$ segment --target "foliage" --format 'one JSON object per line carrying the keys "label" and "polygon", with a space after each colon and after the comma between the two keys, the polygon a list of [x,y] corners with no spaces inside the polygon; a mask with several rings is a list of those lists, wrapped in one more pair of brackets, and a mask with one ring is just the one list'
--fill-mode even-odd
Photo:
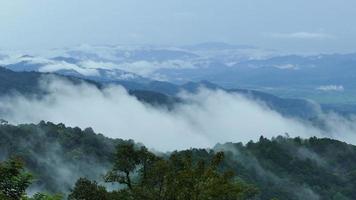
{"label": "foliage", "polygon": [[74,188],[72,192],[67,199],[72,200],[109,200],[109,196],[107,192],[105,187],[101,186],[98,185],[96,181],[92,182],[89,180],[85,178],[80,178],[76,183]]}
{"label": "foliage", "polygon": [[11,159],[0,164],[0,199],[3,200],[61,200],[63,196],[59,195],[54,195],[54,196],[38,193],[31,197],[27,197],[25,191],[30,186],[32,179],[32,175],[25,171],[23,161],[19,158],[11,158]]}
{"label": "foliage", "polygon": [[[115,190],[110,192],[105,191],[108,199],[124,199],[128,196],[132,196],[133,191],[147,195],[156,194],[160,185],[164,186],[163,195],[171,191],[179,190],[182,195],[199,189],[192,179],[186,178],[180,182],[185,177],[194,177],[198,180],[202,180],[212,173],[208,173],[212,165],[212,161],[217,152],[224,151],[224,158],[215,170],[221,175],[231,170],[238,176],[228,179],[238,183],[249,183],[259,188],[259,194],[255,199],[268,200],[273,198],[294,200],[305,199],[321,199],[325,200],[344,199],[356,199],[356,147],[336,140],[312,137],[308,139],[281,137],[269,139],[261,137],[259,141],[245,144],[239,143],[229,143],[217,145],[213,150],[199,149],[194,149],[167,154],[163,154],[159,157],[151,153],[140,145],[118,139],[110,139],[96,133],[91,129],[70,128],[63,125],[46,122],[40,123],[14,126],[5,123],[0,126],[0,158],[9,158],[17,155],[24,159],[27,168],[35,178],[33,187],[43,188],[43,192],[54,193],[67,193],[71,187],[75,192],[74,182],[83,176],[88,179],[80,185],[92,185],[91,191],[103,191],[99,184],[88,180],[101,180],[101,176],[112,167],[110,171],[105,177],[107,181],[121,183],[122,186],[114,185]],[[204,175],[197,174],[200,164],[204,163],[202,170]],[[168,179],[173,180],[175,184],[169,185],[165,183]],[[64,169],[71,174],[62,175]],[[127,185],[130,180],[132,191]],[[129,180],[125,172],[129,172]],[[69,179],[63,182],[63,177]],[[209,187],[204,184],[200,187]],[[0,199],[5,199],[1,194]]]}
{"label": "foliage", "polygon": [[[96,182],[91,182],[87,180],[83,179],[78,180],[74,189],[70,195],[70,200],[77,200],[88,199],[92,200],[101,199],[110,199],[161,200],[203,200],[207,199],[214,200],[219,200],[223,199],[228,200],[248,199],[254,196],[257,192],[256,188],[234,180],[234,174],[230,171],[220,172],[218,169],[224,158],[224,154],[221,152],[214,155],[210,162],[206,162],[202,160],[194,161],[190,152],[175,152],[166,159],[157,156],[150,152],[144,147],[137,147],[131,143],[127,143],[117,147],[113,168],[109,171],[105,177],[106,182],[121,184],[121,188],[112,192],[104,192],[105,188],[98,186]],[[101,197],[97,196],[101,193]]]}
{"label": "foliage", "polygon": [[45,194],[41,193],[37,193],[32,197],[26,197],[22,200],[62,200],[63,198],[63,196],[59,194],[53,195]]}
{"label": "foliage", "polygon": [[24,171],[23,165],[24,165],[22,161],[18,158],[14,158],[10,160],[2,163],[0,163],[0,197],[1,197],[8,200],[19,200],[25,193],[26,188],[31,184],[32,176],[28,173]]}
{"label": "foliage", "polygon": [[[16,126],[10,125],[0,125],[0,157],[8,158],[12,156],[19,156],[24,160],[28,169],[36,178],[33,187],[43,188],[46,192],[55,193],[63,193],[68,192],[78,178],[83,177],[87,177],[93,179],[98,179],[106,170],[110,168],[115,146],[124,141],[109,139],[99,134],[95,134],[91,128],[83,130],[76,128],[72,128],[66,127],[62,124],[55,124],[47,122],[42,122],[36,125],[34,124],[20,125]],[[64,177],[63,173],[67,173]]]}
{"label": "foliage", "polygon": [[260,199],[267,200],[272,198],[297,200],[302,199],[323,199],[327,200],[338,199],[356,199],[356,193],[354,189],[356,186],[355,178],[356,160],[356,147],[339,141],[325,138],[320,139],[315,137],[308,139],[281,137],[280,136],[270,140],[263,137],[257,142],[250,142],[245,146],[240,143],[230,143],[222,145],[217,145],[216,149],[220,150],[224,149],[226,156],[225,165],[233,167],[235,171],[239,171],[240,177],[247,181],[256,185],[261,191]]}

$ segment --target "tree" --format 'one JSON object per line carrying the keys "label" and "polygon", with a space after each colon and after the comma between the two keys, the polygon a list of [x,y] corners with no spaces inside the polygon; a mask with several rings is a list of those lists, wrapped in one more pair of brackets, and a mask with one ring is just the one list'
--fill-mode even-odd
{"label": "tree", "polygon": [[[224,159],[224,155],[222,152],[215,154],[213,158],[208,162],[201,160],[193,160],[191,151],[180,152],[176,152],[170,155],[169,159],[164,159],[153,154],[144,147],[137,147],[131,143],[127,143],[117,147],[113,169],[109,171],[105,177],[105,182],[117,183],[125,186],[114,192],[123,199],[148,200],[203,200],[207,199],[214,200],[218,200],[222,199],[229,200],[248,199],[256,195],[257,191],[255,188],[235,180],[235,174],[230,171],[220,171],[219,167]],[[81,190],[86,190],[89,188],[84,188]]]}
{"label": "tree", "polygon": [[38,193],[33,196],[34,197],[28,198],[26,197],[22,200],[61,200],[63,199],[62,195],[57,194],[52,196],[52,195],[45,194],[41,193]]}
{"label": "tree", "polygon": [[23,161],[19,158],[11,158],[10,160],[0,163],[0,199],[3,200],[61,200],[63,196],[59,195],[53,195],[53,196],[45,194],[39,193],[35,194],[32,198],[26,196],[25,192],[27,188],[31,185],[32,179],[32,175],[25,171]]}
{"label": "tree", "polygon": [[32,178],[31,174],[25,172],[24,167],[24,163],[18,158],[13,158],[8,161],[6,161],[2,163],[0,163],[0,197],[2,197],[2,199],[11,200],[19,200],[25,195],[25,191],[31,183]]}
{"label": "tree", "polygon": [[131,176],[134,172],[140,160],[139,158],[139,154],[137,150],[135,150],[134,144],[130,143],[125,143],[125,144],[118,146],[116,152],[114,163],[112,170],[108,172],[105,178],[105,181],[110,182],[115,182],[121,184],[125,184],[130,190],[133,189],[132,184],[132,176]]}
{"label": "tree", "polygon": [[95,181],[93,182],[85,178],[80,178],[76,183],[74,188],[68,198],[70,200],[109,200],[107,191],[106,191],[105,187],[101,186],[98,185]]}

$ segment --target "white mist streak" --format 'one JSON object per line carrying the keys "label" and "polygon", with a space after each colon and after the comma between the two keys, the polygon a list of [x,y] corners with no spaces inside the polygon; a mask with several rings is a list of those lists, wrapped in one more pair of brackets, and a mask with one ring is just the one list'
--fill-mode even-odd
{"label": "white mist streak", "polygon": [[14,124],[25,123],[37,123],[42,120],[50,121],[56,123],[63,123],[69,126],[78,126],[82,128],[91,127],[96,131],[113,138],[133,139],[144,144],[148,147],[163,151],[196,147],[211,147],[219,142],[246,142],[250,140],[256,140],[261,134],[268,138],[288,132],[289,135],[302,137],[321,136],[321,131],[296,120],[285,118],[276,112],[259,103],[253,101],[236,94],[231,94],[221,91],[202,90],[197,94],[182,94],[181,96],[187,103],[177,106],[172,112],[162,108],[153,107],[139,101],[134,97],[129,95],[123,87],[115,86],[100,90],[91,85],[86,84],[74,85],[63,80],[55,79],[46,79],[42,83],[43,88],[50,93],[41,99],[18,96],[4,97],[0,102],[0,108],[3,112],[0,117],[5,119]]}

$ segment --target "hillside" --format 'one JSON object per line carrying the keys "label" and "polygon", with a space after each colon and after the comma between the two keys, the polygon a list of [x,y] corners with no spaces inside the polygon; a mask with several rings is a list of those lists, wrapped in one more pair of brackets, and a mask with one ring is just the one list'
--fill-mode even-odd
{"label": "hillside", "polygon": [[309,55],[281,53],[246,45],[235,45],[220,43],[206,43],[197,45],[183,46],[129,46],[88,46],[76,47],[49,52],[51,56],[42,55],[5,55],[0,58],[0,65],[15,71],[27,71],[48,72],[101,82],[122,82],[128,86],[132,83],[148,84],[155,88],[155,82],[164,80],[176,84],[184,84],[188,82],[198,82],[207,80],[229,89],[238,88],[247,88],[262,91],[283,97],[296,98],[304,97],[323,104],[342,104],[346,106],[351,104],[355,106],[355,96],[353,92],[355,88],[355,72],[356,54],[352,53],[346,54],[317,54]]}
{"label": "hillside", "polygon": [[227,156],[226,165],[235,169],[236,172],[240,174],[243,179],[253,183],[261,190],[261,199],[270,199],[274,197],[278,197],[278,199],[323,199],[327,200],[340,199],[355,199],[356,195],[354,188],[356,183],[355,178],[356,161],[355,157],[356,151],[356,147],[345,143],[330,139],[319,139],[314,137],[309,139],[277,137],[271,140],[261,137],[258,142],[250,142],[245,145],[238,143],[232,143],[216,146],[214,150],[224,150]]}
{"label": "hillside", "polygon": [[[42,86],[41,81],[47,78],[52,78],[54,77],[64,79],[75,85],[83,83],[89,84],[99,88],[103,88],[105,84],[100,83],[93,81],[85,79],[76,78],[71,76],[66,76],[48,73],[30,72],[16,72],[0,67],[0,90],[1,96],[12,94],[19,94],[32,96],[36,95],[41,96],[46,94],[46,92]],[[152,91],[133,89],[128,88],[128,92],[142,101],[154,105],[165,105],[170,106],[179,100],[169,96],[162,93]]]}
{"label": "hillside", "polygon": [[74,84],[78,84],[84,81],[90,84],[94,84],[98,86],[100,85],[94,82],[71,77],[65,77],[47,73],[29,72],[15,72],[2,67],[0,67],[0,91],[2,95],[14,93],[20,93],[26,95],[37,95],[44,94],[43,90],[40,86],[40,80],[47,77],[47,78],[52,77],[64,78]]}
{"label": "hillside", "polygon": [[31,72],[27,72],[17,73],[7,69],[3,68],[0,67],[0,88],[1,94],[7,94],[13,92],[17,92],[25,94],[35,94],[39,92],[38,82],[41,77],[41,73]]}
{"label": "hillside", "polygon": [[[175,103],[183,102],[177,95],[182,91],[187,91],[193,93],[197,93],[199,88],[203,87],[213,90],[219,89],[227,92],[240,94],[252,99],[264,102],[267,105],[274,110],[286,116],[308,119],[317,117],[317,107],[308,101],[300,99],[295,99],[281,98],[267,93],[244,89],[226,90],[215,84],[205,81],[194,83],[196,82],[191,82],[181,85],[177,85],[167,82],[159,81],[155,81],[144,83],[125,81],[108,82],[108,83],[99,82],[67,76],[47,73],[29,72],[15,72],[4,68],[0,68],[0,91],[2,95],[14,93],[18,93],[26,95],[43,95],[46,94],[40,84],[41,80],[50,77],[58,77],[69,81],[74,84],[86,83],[101,88],[109,84],[116,84],[125,87],[129,93],[137,98],[141,101],[157,106],[165,106],[171,109]],[[335,108],[329,108],[334,111],[337,111],[337,107]]]}
{"label": "hillside", "polygon": [[43,190],[53,192],[63,192],[68,191],[74,182],[79,178],[83,176],[94,179],[99,179],[103,172],[109,167],[110,159],[116,145],[123,141],[119,140],[108,139],[102,135],[95,134],[91,129],[81,130],[78,128],[68,128],[61,124],[56,125],[51,123],[46,123],[42,122],[37,125],[32,124],[15,126],[7,125],[0,126],[0,157],[3,159],[13,155],[22,157],[30,171],[34,174],[37,180],[34,186],[33,190]]}
{"label": "hillside", "polygon": [[[261,137],[258,142],[250,142],[245,145],[238,143],[219,144],[211,150],[197,149],[187,150],[193,153],[193,159],[210,160],[216,151],[224,151],[226,157],[221,169],[232,169],[242,181],[255,185],[259,190],[259,199],[268,200],[272,198],[285,199],[324,199],[328,200],[341,199],[355,199],[356,195],[354,189],[356,185],[355,179],[356,163],[356,147],[334,140],[313,138],[307,139],[278,137],[271,140]],[[42,122],[38,125],[33,124],[14,126],[5,124],[0,126],[0,151],[2,160],[15,155],[23,157],[28,168],[35,176],[37,180],[32,189],[38,191],[67,192],[79,177],[84,177],[101,181],[101,175],[106,172],[112,163],[114,150],[116,145],[125,144],[119,139],[110,139],[95,133],[90,129],[81,130],[77,128],[66,127],[62,124],[56,124]]]}

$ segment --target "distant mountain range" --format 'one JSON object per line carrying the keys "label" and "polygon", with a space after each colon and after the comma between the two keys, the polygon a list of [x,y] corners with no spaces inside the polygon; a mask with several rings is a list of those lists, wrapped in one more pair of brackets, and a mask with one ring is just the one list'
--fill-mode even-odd
{"label": "distant mountain range", "polygon": [[[75,85],[79,84],[84,82],[85,83],[93,85],[96,87],[100,88],[104,87],[104,84],[89,80],[68,76],[59,75],[47,73],[31,72],[16,72],[0,67],[0,90],[1,96],[9,95],[14,94],[21,94],[27,96],[36,96],[40,98],[42,95],[46,95],[46,91],[42,88],[40,83],[42,79],[53,77],[63,78]],[[152,91],[134,90],[128,89],[128,92],[132,95],[136,96],[140,100],[155,105],[170,105],[178,101],[178,100],[165,94]]]}
{"label": "distant mountain range", "polygon": [[165,81],[180,85],[189,82],[209,81],[226,88],[244,88],[258,90],[284,97],[297,98],[307,98],[324,104],[345,105],[356,104],[356,58],[356,54],[340,54],[300,55],[286,55],[273,50],[268,50],[246,45],[233,45],[222,43],[206,43],[195,45],[175,47],[169,46],[126,46],[122,45],[116,46],[94,46],[84,45],[72,48],[57,49],[42,53],[27,54],[2,52],[0,58],[0,65],[15,71],[26,71],[49,72],[101,82],[133,82],[141,84],[147,84],[153,81]]}
{"label": "distant mountain range", "polygon": [[65,49],[58,49],[37,55],[19,54],[10,53],[0,57],[0,65],[15,71],[28,71],[53,72],[78,76],[85,76],[86,78],[107,81],[123,80],[140,81],[144,81],[144,79],[163,80],[182,83],[190,81],[192,77],[187,74],[179,74],[173,75],[168,70],[184,71],[204,68],[205,69],[213,68],[230,65],[240,62],[253,59],[267,58],[275,52],[265,50],[254,47],[243,45],[231,45],[223,43],[205,43],[196,45],[180,47],[158,46],[92,46],[84,45],[77,47]]}
{"label": "distant mountain range", "polygon": [[305,87],[310,87],[315,89],[319,86],[326,85],[341,85],[346,88],[355,89],[356,65],[356,54],[333,54],[331,55],[305,56],[295,56],[297,55],[275,57],[263,60],[251,60],[238,63],[230,68],[209,78],[221,82],[225,81],[225,85],[229,85],[233,86],[237,84],[242,85],[253,85],[263,87],[288,87],[292,86]]}
{"label": "distant mountain range", "polygon": [[288,55],[272,50],[268,50],[246,45],[234,45],[223,43],[204,43],[190,46],[161,46],[137,45],[97,46],[83,45],[71,48],[57,49],[39,53],[26,54],[9,52],[2,52],[0,58],[0,65],[17,72],[32,71],[47,73],[53,73],[80,78],[102,83],[119,83],[129,88],[162,92],[170,94],[177,92],[174,86],[165,85],[166,89],[162,88],[160,82],[168,82],[177,85],[182,85],[189,82],[195,82],[208,81],[228,89],[240,88],[261,91],[285,98],[309,99],[333,108],[341,108],[346,111],[356,106],[356,54],[332,54],[306,55]]}

